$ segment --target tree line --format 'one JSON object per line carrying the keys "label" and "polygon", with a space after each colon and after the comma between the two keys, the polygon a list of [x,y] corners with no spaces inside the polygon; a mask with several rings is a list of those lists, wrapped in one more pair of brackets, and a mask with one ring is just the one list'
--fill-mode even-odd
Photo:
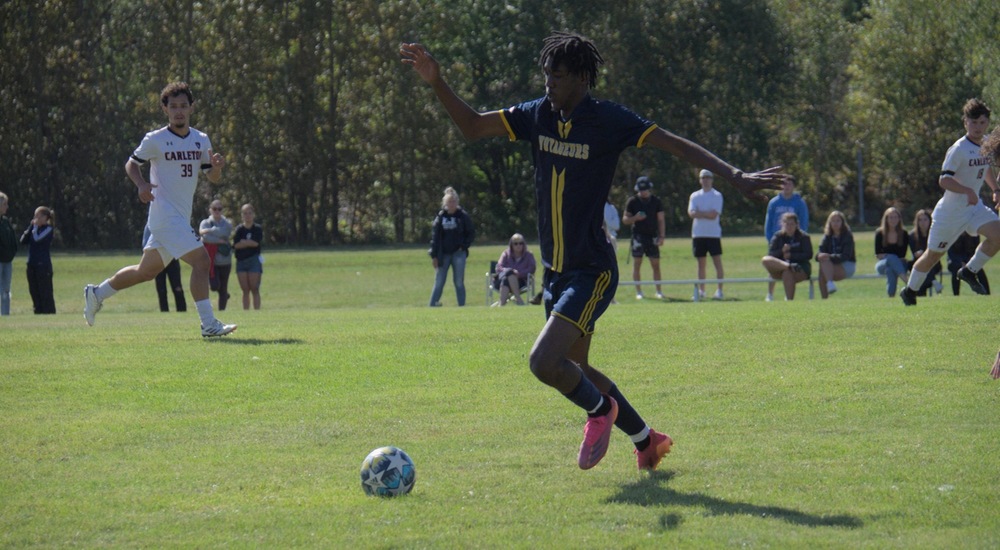
{"label": "tree line", "polygon": [[[0,189],[10,195],[13,222],[22,228],[38,204],[54,208],[60,245],[77,249],[135,248],[147,215],[122,167],[145,133],[166,123],[157,94],[168,81],[187,80],[196,93],[195,127],[207,132],[228,162],[220,187],[201,182],[196,196],[194,217],[200,220],[213,197],[223,199],[232,218],[241,203],[253,203],[271,241],[291,245],[425,242],[444,187],[458,188],[484,239],[504,239],[515,231],[535,235],[530,148],[501,139],[466,144],[424,84],[398,60],[399,42],[426,43],[459,93],[476,109],[502,108],[544,93],[537,61],[542,39],[553,30],[573,30],[593,38],[606,59],[594,95],[624,104],[671,131],[695,140],[748,171],[782,163],[795,176],[818,221],[830,209],[844,210],[852,222],[877,223],[881,210],[892,203],[909,212],[933,205],[939,196],[937,177],[946,148],[962,134],[960,106],[972,96],[1000,109],[1000,48],[995,39],[1000,3],[990,1],[872,0],[451,0],[254,0],[180,1],[167,6],[151,0],[11,0],[0,4],[4,47],[0,70],[0,108],[7,130],[0,135]],[[633,149],[622,157],[612,200],[622,207],[638,175],[649,175],[667,208],[668,232],[682,235],[688,226],[686,197],[697,188],[697,169],[663,155]],[[726,201],[726,234],[759,232],[763,206],[747,201],[720,182]]]}

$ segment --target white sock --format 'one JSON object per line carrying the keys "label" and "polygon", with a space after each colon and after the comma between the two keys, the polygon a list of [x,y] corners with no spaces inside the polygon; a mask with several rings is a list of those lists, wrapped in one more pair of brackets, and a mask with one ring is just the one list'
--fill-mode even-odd
{"label": "white sock", "polygon": [[196,308],[203,326],[207,326],[214,321],[214,314],[210,299],[206,299],[195,302]]}
{"label": "white sock", "polygon": [[917,271],[914,267],[911,271],[909,279],[907,285],[908,288],[914,291],[919,291],[919,290],[925,281],[928,274],[928,272]]}
{"label": "white sock", "polygon": [[974,255],[966,265],[966,268],[973,273],[980,271],[987,261],[988,262],[992,257],[985,254],[982,250],[982,247],[978,247]]}
{"label": "white sock", "polygon": [[102,301],[112,296],[118,292],[110,286],[110,279],[106,279],[96,288],[95,293],[98,299]]}
{"label": "white sock", "polygon": [[643,430],[638,433],[639,434],[629,435],[630,438],[633,443],[638,443],[649,437],[650,429],[648,426],[644,426]]}

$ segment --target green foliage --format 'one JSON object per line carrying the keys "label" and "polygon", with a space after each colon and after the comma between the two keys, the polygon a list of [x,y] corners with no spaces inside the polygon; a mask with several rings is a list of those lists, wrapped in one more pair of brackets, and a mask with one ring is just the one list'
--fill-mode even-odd
{"label": "green foliage", "polygon": [[[5,62],[0,65],[0,112],[8,130],[0,137],[0,183],[11,198],[11,215],[20,225],[40,203],[56,209],[59,246],[88,249],[135,246],[146,216],[121,166],[146,132],[165,123],[156,99],[165,82],[182,78],[194,85],[197,101],[194,122],[229,160],[221,187],[199,186],[194,216],[198,219],[215,196],[232,206],[253,202],[272,242],[301,245],[424,242],[443,187],[456,186],[483,236],[500,240],[517,230],[532,235],[536,221],[530,155],[526,146],[498,139],[466,144],[423,83],[398,60],[398,43],[417,40],[430,46],[455,89],[476,109],[499,109],[544,93],[536,58],[543,37],[553,30],[576,30],[593,38],[608,59],[595,92],[704,145],[740,168],[754,170],[781,163],[796,176],[813,209],[844,209],[854,219],[857,151],[865,156],[866,203],[874,213],[897,201],[910,210],[930,205],[937,198],[936,173],[946,147],[961,134],[957,111],[967,97],[978,96],[1000,109],[996,2],[973,0],[952,5],[928,0],[829,0],[591,1],[364,0],[348,2],[188,1],[167,8],[151,0],[89,2],[14,0],[0,3]],[[686,232],[686,197],[696,186],[696,169],[663,154],[640,151],[624,154],[612,200],[622,206],[637,175],[651,175],[668,207],[668,232]],[[726,215],[733,232],[759,232],[761,207],[729,192]]]}

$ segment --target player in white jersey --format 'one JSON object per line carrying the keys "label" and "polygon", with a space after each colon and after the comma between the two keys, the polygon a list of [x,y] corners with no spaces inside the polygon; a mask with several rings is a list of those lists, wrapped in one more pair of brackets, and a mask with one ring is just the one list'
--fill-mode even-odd
{"label": "player in white jersey", "polygon": [[902,300],[907,306],[916,304],[916,294],[931,270],[963,231],[971,235],[979,234],[985,238],[970,261],[956,273],[957,277],[967,282],[974,292],[985,295],[986,291],[975,275],[1000,249],[1000,217],[980,200],[980,192],[985,181],[992,191],[994,204],[1000,202],[1000,189],[990,166],[990,159],[982,155],[980,149],[990,121],[990,110],[983,102],[974,98],[967,101],[963,109],[963,118],[966,134],[952,145],[945,158],[939,183],[945,192],[933,211],[927,249],[915,263],[911,271],[907,286],[900,294]]}
{"label": "player in white jersey", "polygon": [[[189,126],[194,107],[193,95],[187,83],[168,84],[161,93],[162,108],[168,119],[168,125],[147,134],[125,165],[126,173],[137,187],[140,201],[149,205],[148,226],[152,234],[145,244],[139,264],[125,267],[99,285],[86,285],[84,316],[87,324],[92,326],[96,315],[105,300],[119,291],[153,279],[173,258],[179,258],[191,266],[190,291],[200,318],[202,337],[223,336],[234,331],[237,325],[226,325],[215,318],[209,295],[209,256],[191,225],[192,204],[199,173],[204,171],[210,183],[219,183],[225,160],[221,154],[214,153],[208,135]],[[150,162],[150,182],[145,181],[140,166]]]}

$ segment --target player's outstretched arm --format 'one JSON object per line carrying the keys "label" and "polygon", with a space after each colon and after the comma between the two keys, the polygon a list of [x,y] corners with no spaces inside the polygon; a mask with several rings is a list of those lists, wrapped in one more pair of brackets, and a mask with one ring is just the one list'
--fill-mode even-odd
{"label": "player's outstretched arm", "polygon": [[506,128],[497,112],[480,113],[473,109],[454,92],[441,75],[439,64],[423,45],[415,43],[402,43],[399,52],[403,63],[412,66],[421,78],[430,85],[435,94],[453,121],[467,140],[475,140],[480,138],[506,135]]}
{"label": "player's outstretched arm", "polygon": [[767,200],[758,191],[770,189],[780,189],[783,181],[790,176],[781,172],[781,166],[776,166],[757,172],[744,172],[730,165],[711,152],[698,144],[658,127],[647,136],[645,143],[669,153],[691,164],[708,170],[723,177],[735,188],[749,199],[760,201]]}
{"label": "player's outstretched arm", "polygon": [[990,374],[993,379],[1000,379],[1000,352],[998,352],[997,357],[993,366]]}

